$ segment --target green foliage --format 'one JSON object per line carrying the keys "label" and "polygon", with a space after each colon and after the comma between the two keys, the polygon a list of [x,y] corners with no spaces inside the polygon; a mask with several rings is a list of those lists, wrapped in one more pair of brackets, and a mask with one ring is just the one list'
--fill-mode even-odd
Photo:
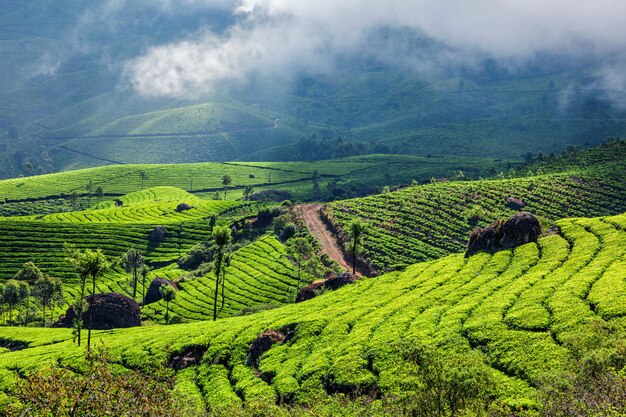
{"label": "green foliage", "polygon": [[21,401],[3,407],[2,414],[8,417],[24,415],[66,417],[81,415],[102,416],[106,415],[127,416],[149,415],[160,416],[183,416],[170,390],[173,385],[173,378],[171,374],[162,370],[149,373],[125,370],[121,371],[112,364],[104,351],[98,349],[95,353],[87,355],[84,369],[71,369],[57,365],[46,369],[35,371],[17,385],[15,395]]}
{"label": "green foliage", "polygon": [[55,304],[59,304],[63,301],[63,285],[60,279],[48,276],[44,276],[35,281],[32,290],[32,294],[42,308],[42,322],[45,328],[46,322],[46,308],[52,308]]}
{"label": "green foliage", "polygon": [[41,271],[34,263],[29,261],[29,262],[24,263],[22,268],[15,274],[14,278],[15,280],[28,282],[29,284],[33,283],[43,276]]}

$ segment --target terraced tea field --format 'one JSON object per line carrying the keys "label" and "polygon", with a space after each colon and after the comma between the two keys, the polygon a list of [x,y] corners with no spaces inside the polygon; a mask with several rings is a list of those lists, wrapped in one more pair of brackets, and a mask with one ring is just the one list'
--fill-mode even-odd
{"label": "terraced tea field", "polygon": [[[180,189],[172,187],[157,187],[126,195],[119,199],[120,207],[111,202],[99,203],[110,208],[95,209],[53,214],[42,216],[0,217],[0,280],[10,279],[19,269],[24,262],[33,261],[46,273],[62,278],[67,295],[74,297],[78,278],[66,260],[65,242],[71,244],[80,249],[90,249],[101,248],[108,258],[117,259],[133,246],[141,251],[148,263],[156,265],[174,262],[195,244],[208,239],[209,229],[206,216],[223,214],[235,210],[246,212],[248,205],[231,201],[214,201],[202,200]],[[160,239],[151,239],[150,235],[157,225],[164,225],[167,233]],[[120,278],[121,272],[117,271],[107,275],[102,283],[115,284]],[[180,212],[175,209],[182,202],[188,203],[192,208]]]}
{"label": "terraced tea field", "polygon": [[[287,257],[285,247],[274,236],[266,235],[235,252],[232,257],[230,266],[226,268],[225,289],[225,304],[218,317],[228,317],[248,307],[263,304],[278,305],[294,301],[297,282],[297,275],[292,264]],[[210,273],[208,275],[188,281],[180,282],[176,299],[170,305],[170,311],[177,315],[182,321],[210,320],[213,309],[213,294],[215,287],[214,274]],[[161,301],[145,306],[142,311],[142,317],[146,319],[161,320],[165,312],[165,303]],[[166,278],[174,278],[183,271],[173,271]],[[160,270],[154,273],[161,276]]]}
{"label": "terraced tea field", "polygon": [[488,224],[499,218],[507,218],[516,211],[508,207],[506,199],[512,197],[523,200],[526,206],[522,209],[552,221],[563,217],[608,215],[623,212],[626,208],[626,175],[621,166],[607,172],[600,170],[578,171],[568,174],[556,174],[522,178],[442,183],[407,188],[399,191],[362,198],[328,203],[326,210],[327,217],[341,235],[342,231],[353,218],[358,217],[369,223],[370,227],[365,238],[363,254],[378,271],[425,260],[435,259],[447,254],[464,250],[469,233],[475,226]]}
{"label": "terraced tea field", "polygon": [[[201,363],[179,374],[179,382],[190,396],[210,408],[256,401],[300,403],[338,392],[368,392],[373,388],[383,395],[418,389],[414,364],[401,353],[400,346],[431,345],[443,354],[476,359],[495,381],[492,394],[502,402],[519,406],[535,405],[534,389],[542,378],[562,370],[574,344],[595,337],[603,323],[626,326],[626,296],[623,272],[626,268],[626,214],[612,217],[564,219],[556,222],[562,234],[541,238],[539,242],[492,254],[480,253],[467,259],[458,253],[438,260],[413,265],[405,270],[367,279],[333,292],[328,292],[309,301],[243,317],[155,328],[147,327],[96,333],[96,338],[110,348],[113,358],[131,368],[165,361],[168,355],[202,347],[207,349]],[[27,348],[0,354],[1,385],[4,390],[12,388],[13,370],[27,371],[56,360],[75,361],[82,351],[72,344],[69,329],[1,328],[0,339],[26,342]],[[287,341],[275,345],[261,357],[258,365],[248,362],[248,348],[257,335],[268,328],[294,332]]]}

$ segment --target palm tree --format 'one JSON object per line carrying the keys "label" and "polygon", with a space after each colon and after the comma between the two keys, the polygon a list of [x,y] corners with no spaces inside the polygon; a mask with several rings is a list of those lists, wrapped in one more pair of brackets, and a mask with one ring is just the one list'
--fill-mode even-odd
{"label": "palm tree", "polygon": [[296,298],[300,289],[301,277],[301,272],[303,263],[312,256],[314,252],[312,247],[309,241],[305,238],[299,237],[291,240],[287,248],[289,257],[293,260],[297,267],[298,275],[298,279],[296,289]]}
{"label": "palm tree", "polygon": [[367,224],[363,222],[359,219],[354,219],[348,226],[348,232],[350,236],[351,242],[352,268],[352,274],[354,275],[356,272],[356,265],[357,255],[358,251],[362,244],[363,236],[367,228]]}
{"label": "palm tree", "polygon": [[165,324],[168,324],[169,320],[169,303],[176,298],[176,290],[173,286],[169,285],[163,285],[159,288],[160,294],[161,292],[162,297],[166,304]]}
{"label": "palm tree", "polygon": [[[214,262],[215,266],[215,275],[216,283],[214,297],[214,303],[213,320],[216,321],[218,312],[217,309],[217,301],[219,292],[220,282],[221,280],[222,288],[222,296],[224,299],[224,283],[226,262],[228,259],[227,253],[229,245],[231,241],[231,230],[225,226],[216,226],[213,231],[212,237],[213,237]],[[223,305],[224,300],[222,300]]]}
{"label": "palm tree", "polygon": [[[88,342],[87,350],[90,351],[91,339],[91,333],[93,322],[93,314],[94,310],[93,305],[96,288],[96,280],[105,274],[112,265],[107,259],[100,249],[93,251],[89,249],[82,251],[70,248],[70,254],[67,259],[77,272],[81,278],[86,280],[87,277],[91,277],[92,281],[91,299],[90,304],[88,331]],[[82,312],[83,300],[81,299],[76,303],[82,307],[77,308],[81,314],[78,318],[79,322],[82,318]],[[78,344],[80,344],[80,325],[78,331]],[[84,289],[83,287],[81,296],[84,296]]]}
{"label": "palm tree", "polygon": [[144,259],[140,251],[132,247],[124,256],[122,260],[122,263],[126,272],[133,272],[132,290],[133,288],[133,299],[136,298],[136,294],[138,282],[138,274],[140,270],[144,263]]}

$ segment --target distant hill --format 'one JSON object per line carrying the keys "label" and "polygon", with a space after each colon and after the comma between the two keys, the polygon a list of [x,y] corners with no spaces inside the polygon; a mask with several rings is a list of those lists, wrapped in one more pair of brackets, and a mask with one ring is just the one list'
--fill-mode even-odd
{"label": "distant hill", "polygon": [[196,27],[201,22],[219,30],[233,17],[219,10],[196,14],[152,16],[148,11],[127,5],[124,18],[137,23],[110,28],[90,14],[88,7],[67,1],[38,0],[25,3],[10,0],[0,12],[3,38],[0,49],[0,178],[60,171],[116,163],[173,163],[236,160],[292,161],[303,158],[293,147],[302,139],[341,139],[353,148],[332,157],[384,152],[425,156],[475,156],[518,160],[522,154],[559,152],[571,144],[594,145],[609,136],[626,135],[626,115],[594,89],[597,67],[573,68],[552,65],[550,71],[528,70],[511,74],[503,69],[489,72],[489,64],[482,70],[423,76],[378,63],[346,58],[335,74],[300,75],[290,82],[256,80],[194,100],[141,98],[127,85],[122,64],[143,51],[152,42],[165,42],[183,36],[187,27]]}

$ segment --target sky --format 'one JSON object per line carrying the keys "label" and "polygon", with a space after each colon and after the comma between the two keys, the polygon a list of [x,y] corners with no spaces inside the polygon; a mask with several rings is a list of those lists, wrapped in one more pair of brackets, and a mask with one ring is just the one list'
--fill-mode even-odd
{"label": "sky", "polygon": [[[363,51],[400,66],[413,67],[417,70],[428,70],[438,66],[475,65],[477,58],[492,57],[512,67],[519,66],[546,54],[554,54],[580,60],[609,58],[626,50],[626,26],[623,21],[626,11],[626,2],[619,0],[572,1],[568,0],[415,0],[411,1],[401,0],[245,0],[241,1],[161,0],[169,10],[188,7],[213,7],[228,8],[237,19],[223,34],[200,28],[183,39],[151,47],[127,63],[127,71],[136,90],[144,95],[183,96],[199,92],[210,92],[226,81],[244,81],[253,74],[285,76],[301,71],[330,71],[340,57]],[[395,37],[389,42],[376,42],[371,39],[381,29],[413,34],[438,42],[444,46],[435,52],[421,53],[402,44],[402,37]],[[624,88],[625,79],[621,72],[621,65],[615,65],[602,69],[607,87]]]}
{"label": "sky", "polygon": [[77,32],[97,21],[112,22],[130,7],[149,9],[173,18],[218,10],[227,12],[233,19],[225,30],[216,31],[207,24],[182,30],[179,37],[162,42],[147,42],[145,48],[123,63],[125,77],[139,94],[146,96],[187,98],[216,91],[231,83],[244,83],[259,76],[285,80],[305,71],[312,74],[332,72],[345,57],[366,55],[399,68],[432,73],[445,68],[477,68],[488,57],[513,71],[555,56],[573,63],[598,62],[598,88],[604,88],[617,97],[626,91],[626,26],[623,21],[626,11],[626,0],[592,0],[582,1],[560,0],[314,0],[108,0],[81,18]]}

